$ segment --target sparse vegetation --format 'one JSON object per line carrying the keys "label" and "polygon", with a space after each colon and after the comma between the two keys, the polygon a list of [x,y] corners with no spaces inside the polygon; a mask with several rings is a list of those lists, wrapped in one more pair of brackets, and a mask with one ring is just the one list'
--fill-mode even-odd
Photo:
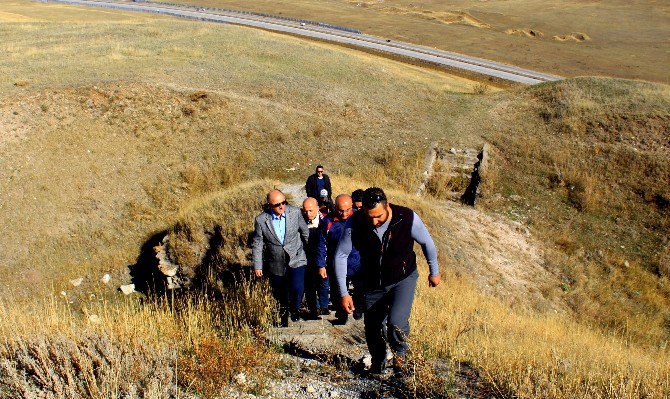
{"label": "sparse vegetation", "polygon": [[[388,189],[392,201],[417,209],[438,243],[446,284],[433,291],[421,284],[412,323],[418,377],[435,383],[414,386],[418,396],[446,395],[455,371],[435,371],[433,364],[468,365],[496,396],[511,397],[668,397],[669,385],[670,291],[668,134],[670,91],[665,85],[608,79],[582,78],[530,88],[470,96],[474,83],[344,49],[238,28],[149,17],[140,19],[109,12],[117,22],[97,23],[49,22],[0,24],[0,32],[10,39],[0,43],[0,98],[1,147],[0,172],[0,282],[4,288],[0,317],[0,396],[53,395],[164,397],[187,391],[213,398],[236,372],[273,368],[274,351],[256,337],[274,316],[266,285],[247,285],[241,275],[248,262],[247,238],[264,193],[278,180],[302,182],[317,161],[325,163],[338,192],[376,184]],[[121,298],[97,276],[110,271],[115,286],[128,280],[127,265],[137,266],[141,246],[160,231],[168,234],[177,262],[198,272],[206,295],[196,298],[167,297],[155,302]],[[480,147],[485,140],[493,144],[477,211],[440,200],[444,190],[460,189],[462,181],[431,180],[430,197],[415,198],[429,142],[444,147]],[[18,2],[19,6],[44,11],[45,4]],[[214,236],[219,240],[205,261],[203,255]],[[55,68],[54,60],[67,59],[71,68]],[[84,283],[76,287],[67,281],[81,275]],[[88,22],[100,21],[87,11],[80,11]],[[57,6],[72,21],[77,14]],[[258,379],[247,388],[253,391],[264,383]],[[61,45],[76,36],[78,45]]]}
{"label": "sparse vegetation", "polygon": [[[550,8],[542,0],[491,0],[483,2],[474,2],[466,0],[426,0],[419,3],[413,0],[343,0],[333,1],[311,0],[257,0],[253,2],[242,0],[175,0],[174,2],[268,13],[323,22],[360,29],[366,33],[396,40],[414,43],[526,67],[563,76],[609,76],[632,79],[644,79],[668,84],[665,62],[658,54],[658,49],[667,45],[670,23],[667,4],[638,2],[633,4],[623,0],[612,0],[604,4],[587,4],[577,1],[564,1]],[[613,32],[611,26],[617,26],[618,30]]]}

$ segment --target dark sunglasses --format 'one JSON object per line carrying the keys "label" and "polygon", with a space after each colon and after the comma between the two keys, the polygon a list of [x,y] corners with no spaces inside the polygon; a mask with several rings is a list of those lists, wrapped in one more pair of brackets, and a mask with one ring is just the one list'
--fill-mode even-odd
{"label": "dark sunglasses", "polygon": [[272,208],[276,208],[283,205],[287,205],[288,203],[285,199],[284,201],[274,204],[270,204],[268,205]]}
{"label": "dark sunglasses", "polygon": [[367,195],[365,193],[362,199],[362,203],[364,207],[370,209],[376,206],[376,204],[380,203],[387,200],[386,196],[381,194]]}
{"label": "dark sunglasses", "polygon": [[318,170],[315,172],[319,173],[323,173],[325,171],[321,170]]}

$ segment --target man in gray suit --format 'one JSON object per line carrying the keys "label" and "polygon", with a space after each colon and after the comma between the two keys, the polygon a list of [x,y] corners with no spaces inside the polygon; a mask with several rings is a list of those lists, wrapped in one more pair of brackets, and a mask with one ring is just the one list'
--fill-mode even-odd
{"label": "man in gray suit", "polygon": [[252,248],[253,265],[255,276],[260,278],[265,275],[269,278],[273,293],[280,306],[281,326],[287,327],[289,315],[293,321],[299,321],[299,313],[304,291],[305,268],[307,260],[304,248],[308,242],[309,231],[301,212],[298,208],[288,205],[284,194],[279,189],[268,192],[266,200],[266,210],[255,218],[255,231]]}

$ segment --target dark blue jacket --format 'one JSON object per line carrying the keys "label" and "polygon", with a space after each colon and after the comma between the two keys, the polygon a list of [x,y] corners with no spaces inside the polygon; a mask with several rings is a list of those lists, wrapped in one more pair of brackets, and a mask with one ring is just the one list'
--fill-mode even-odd
{"label": "dark blue jacket", "polygon": [[[337,246],[344,229],[345,221],[331,213],[326,217],[322,219],[319,228],[321,233],[319,236],[319,243],[317,249],[317,267],[326,267],[326,265],[332,268]],[[347,276],[352,276],[358,273],[360,269],[360,255],[357,249],[353,248],[347,259]]]}

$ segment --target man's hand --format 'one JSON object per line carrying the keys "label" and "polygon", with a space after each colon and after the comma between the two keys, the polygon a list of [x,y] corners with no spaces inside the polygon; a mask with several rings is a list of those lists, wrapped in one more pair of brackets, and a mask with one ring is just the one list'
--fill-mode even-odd
{"label": "man's hand", "polygon": [[319,267],[319,274],[322,279],[326,279],[328,276],[327,277],[327,272],[325,267],[321,267],[320,269]]}
{"label": "man's hand", "polygon": [[351,296],[350,295],[346,295],[341,298],[341,305],[344,311],[348,314],[353,314],[354,310],[355,310],[353,300]]}
{"label": "man's hand", "polygon": [[429,287],[435,287],[439,285],[441,281],[441,275],[437,274],[439,275],[433,276],[429,276],[428,279]]}
{"label": "man's hand", "polygon": [[257,278],[259,278],[263,276],[263,272],[261,268],[260,270],[254,270],[254,273]]}

